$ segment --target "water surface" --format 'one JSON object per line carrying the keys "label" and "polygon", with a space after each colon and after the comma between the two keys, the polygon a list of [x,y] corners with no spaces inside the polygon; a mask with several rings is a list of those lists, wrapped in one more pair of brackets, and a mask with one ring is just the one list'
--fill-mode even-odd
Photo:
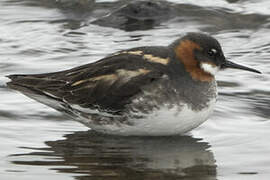
{"label": "water surface", "polygon": [[[121,28],[113,28],[91,23],[110,12],[114,12],[118,8],[129,1],[109,1],[104,0],[90,1],[79,1],[83,4],[64,1],[56,2],[52,0],[1,0],[0,5],[0,83],[1,100],[0,105],[0,142],[2,143],[0,153],[0,179],[66,179],[150,179],[200,179],[204,180],[212,179],[245,180],[254,179],[267,180],[270,176],[270,145],[269,140],[270,130],[270,65],[269,61],[270,53],[269,19],[270,15],[270,3],[266,0],[213,1],[207,0],[198,1],[189,0],[184,3],[174,0],[169,1],[173,8],[166,17],[147,24],[142,23],[138,25],[132,23],[122,24]],[[217,78],[219,86],[219,97],[215,112],[208,121],[185,136],[161,138],[127,138],[95,134],[91,130],[51,109],[7,88],[5,75],[16,73],[41,73],[61,70],[95,61],[115,51],[138,46],[153,45],[167,45],[182,34],[191,31],[198,31],[210,33],[220,41],[224,49],[225,55],[231,60],[262,70],[262,75],[234,70],[227,70],[218,74]]]}

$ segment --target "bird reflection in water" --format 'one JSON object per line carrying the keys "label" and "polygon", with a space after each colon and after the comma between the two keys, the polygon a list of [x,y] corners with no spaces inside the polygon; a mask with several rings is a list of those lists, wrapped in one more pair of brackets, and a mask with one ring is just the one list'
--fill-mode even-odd
{"label": "bird reflection in water", "polygon": [[[15,161],[11,162],[18,165],[48,166],[54,166],[50,169],[56,170],[60,173],[68,173],[77,174],[76,179],[82,180],[86,178],[88,179],[103,180],[108,179],[112,180],[141,179],[186,179],[207,180],[216,179],[216,167],[213,153],[209,150],[210,146],[207,142],[202,142],[202,139],[198,139],[188,136],[164,137],[131,137],[111,136],[99,134],[91,131],[85,132],[77,132],[66,135],[64,140],[50,141],[45,143],[50,147],[37,149],[33,148],[35,151],[28,154],[16,154],[13,156],[20,156],[25,160]],[[26,158],[30,156],[42,156],[44,160],[33,161],[32,157],[30,162]]]}

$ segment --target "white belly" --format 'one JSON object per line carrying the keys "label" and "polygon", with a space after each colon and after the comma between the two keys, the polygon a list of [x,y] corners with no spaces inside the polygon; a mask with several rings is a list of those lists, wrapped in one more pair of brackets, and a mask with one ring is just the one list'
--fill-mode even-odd
{"label": "white belly", "polygon": [[208,106],[198,111],[193,110],[186,105],[181,106],[181,108],[177,107],[168,108],[164,107],[149,114],[143,114],[144,118],[134,119],[130,119],[131,124],[111,124],[95,125],[89,126],[94,130],[108,134],[123,135],[127,136],[131,135],[142,136],[164,136],[182,134],[187,132],[197,127],[208,119],[208,118],[213,111],[216,100],[215,98],[209,102]]}

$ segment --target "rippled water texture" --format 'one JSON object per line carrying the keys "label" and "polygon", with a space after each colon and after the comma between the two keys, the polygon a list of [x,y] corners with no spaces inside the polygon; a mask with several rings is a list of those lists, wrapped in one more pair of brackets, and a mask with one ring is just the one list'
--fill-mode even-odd
{"label": "rippled water texture", "polygon": [[[266,180],[270,179],[270,145],[269,141],[270,133],[270,80],[270,38],[269,34],[270,2],[266,0],[232,0],[228,1],[194,0],[181,1],[173,0],[165,3],[149,14],[147,10],[148,4],[144,8],[131,6],[119,12],[118,8],[131,1],[81,0],[76,2],[69,0],[0,0],[0,98],[0,140],[1,144],[0,153],[0,179],[28,180],[45,179],[67,180],[72,179],[108,179],[112,180],[127,179],[171,179],[206,180],[210,179],[243,180],[255,179]],[[115,51],[138,46],[149,45],[166,45],[182,34],[189,31],[208,32],[220,41],[228,58],[240,63],[262,70],[262,75],[228,69],[217,76],[219,87],[219,97],[215,112],[207,122],[187,135],[180,137],[154,138],[128,138],[98,135],[82,125],[63,116],[59,113],[24,96],[19,93],[6,88],[5,84],[7,80],[4,76],[8,74],[19,73],[41,73],[61,70],[95,61]],[[152,18],[145,18],[146,14]]]}

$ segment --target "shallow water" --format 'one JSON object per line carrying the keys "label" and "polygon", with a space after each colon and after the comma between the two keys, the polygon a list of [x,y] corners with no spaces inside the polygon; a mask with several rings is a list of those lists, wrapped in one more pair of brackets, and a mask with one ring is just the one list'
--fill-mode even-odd
{"label": "shallow water", "polygon": [[[65,1],[56,3],[52,0],[0,0],[0,89],[1,93],[0,112],[0,140],[1,144],[0,155],[0,179],[80,179],[193,179],[216,179],[243,180],[255,179],[266,180],[270,178],[270,145],[269,141],[270,131],[270,64],[268,60],[270,53],[270,39],[269,32],[270,4],[267,0],[217,1],[203,0],[199,2],[194,0],[184,1],[188,4],[181,4],[176,0],[171,0],[174,10],[166,18],[147,25],[141,23],[139,27],[131,23],[120,28],[111,28],[97,25],[90,23],[129,1],[84,1],[83,8],[79,5],[71,5]],[[227,57],[232,60],[258,69],[262,71],[262,75],[233,70],[227,70],[218,74],[217,78],[219,86],[219,97],[215,112],[207,122],[184,137],[150,138],[126,138],[110,136],[98,135],[82,125],[73,121],[57,112],[24,96],[19,93],[6,88],[5,84],[7,80],[4,76],[8,74],[19,73],[38,73],[62,70],[94,61],[118,50],[139,46],[150,45],[167,45],[177,37],[187,31],[200,31],[207,32],[216,37],[221,43]]]}

